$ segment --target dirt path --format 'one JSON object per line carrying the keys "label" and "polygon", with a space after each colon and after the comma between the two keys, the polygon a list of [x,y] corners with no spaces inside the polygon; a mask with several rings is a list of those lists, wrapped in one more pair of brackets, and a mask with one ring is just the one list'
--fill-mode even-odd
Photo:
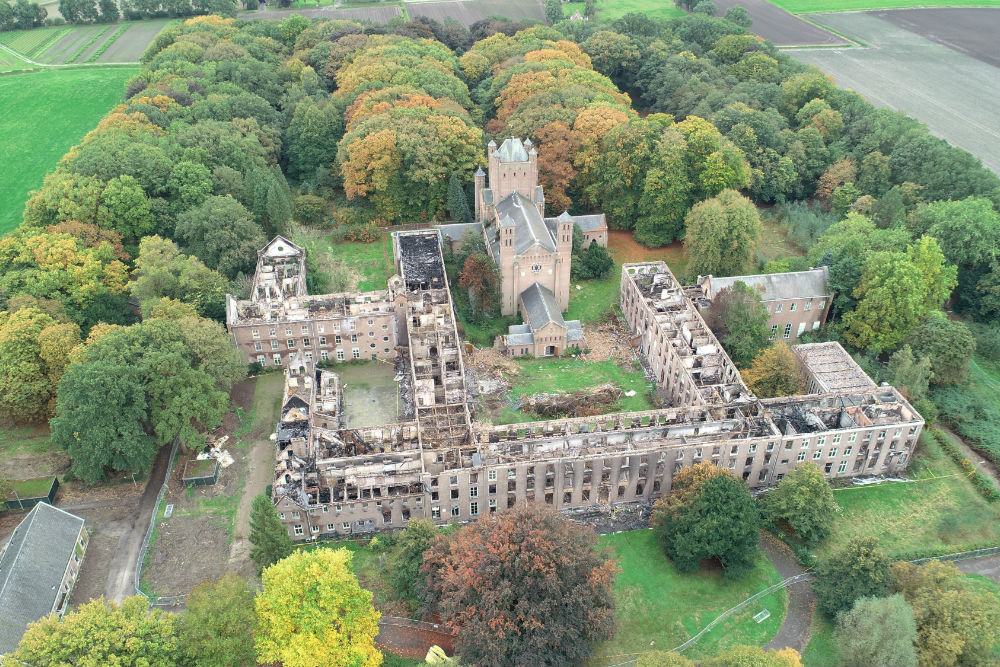
{"label": "dirt path", "polygon": [[955,563],[959,570],[967,574],[975,574],[983,576],[997,583],[1000,583],[1000,555],[993,555],[980,558],[957,561]]}
{"label": "dirt path", "polygon": [[[229,558],[229,569],[239,570],[248,563],[249,545],[248,541],[250,510],[253,497],[264,492],[267,485],[272,482],[274,470],[275,444],[271,442],[269,429],[256,429],[252,434],[254,438],[250,441],[243,490],[237,510]],[[251,402],[257,389],[254,385],[254,391],[249,398]]]}
{"label": "dirt path", "polygon": [[[788,586],[789,596],[785,618],[776,636],[764,648],[769,649],[782,649],[790,647],[802,653],[809,640],[811,622],[815,599],[809,581],[804,581]],[[758,545],[776,568],[783,580],[806,572],[798,563],[791,549],[772,535],[764,533]]]}
{"label": "dirt path", "polygon": [[[168,445],[160,448],[154,460],[152,470],[143,493],[133,511],[119,522],[124,531],[118,541],[117,549],[112,559],[104,594],[106,599],[120,601],[126,597],[136,594],[135,579],[137,560],[146,531],[152,518],[156,499],[164,480],[171,450]],[[112,530],[113,526],[105,529]]]}
{"label": "dirt path", "polygon": [[935,427],[946,437],[952,441],[974,465],[979,472],[993,480],[996,485],[1000,488],[1000,472],[995,465],[981,454],[977,452],[966,444],[959,436],[938,422]]}

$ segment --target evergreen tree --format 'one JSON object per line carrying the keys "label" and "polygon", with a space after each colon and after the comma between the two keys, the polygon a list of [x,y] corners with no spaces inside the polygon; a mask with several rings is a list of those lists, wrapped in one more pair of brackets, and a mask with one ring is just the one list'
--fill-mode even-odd
{"label": "evergreen tree", "polygon": [[833,619],[841,612],[851,609],[858,599],[864,597],[885,597],[889,595],[889,585],[892,580],[890,572],[890,560],[880,548],[877,537],[856,537],[850,541],[844,549],[822,563],[817,570],[818,577],[813,586],[817,599],[817,608]]}
{"label": "evergreen tree", "polygon": [[453,173],[450,178],[447,192],[448,209],[453,221],[457,223],[467,223],[472,222],[472,215],[469,208],[464,190],[456,174]]}
{"label": "evergreen tree", "polygon": [[251,508],[249,540],[251,544],[250,557],[257,566],[259,575],[266,568],[291,554],[293,550],[291,540],[286,529],[279,519],[271,499],[266,494],[259,494],[253,499]]}

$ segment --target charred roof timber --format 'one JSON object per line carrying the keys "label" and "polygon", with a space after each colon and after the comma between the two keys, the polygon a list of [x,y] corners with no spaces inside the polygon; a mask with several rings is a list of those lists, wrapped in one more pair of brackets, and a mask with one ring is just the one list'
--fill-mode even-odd
{"label": "charred roof timber", "polygon": [[445,272],[441,252],[438,231],[429,232],[409,233],[404,232],[396,233],[403,279],[406,287],[409,291],[441,289],[445,287]]}

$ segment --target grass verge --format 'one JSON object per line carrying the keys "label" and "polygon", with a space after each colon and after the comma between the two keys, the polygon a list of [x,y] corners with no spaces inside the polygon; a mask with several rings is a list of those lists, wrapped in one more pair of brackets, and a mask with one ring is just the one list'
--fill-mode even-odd
{"label": "grass verge", "polygon": [[807,667],[838,667],[835,639],[833,634],[834,628],[833,623],[820,612],[813,610],[809,641],[802,654],[803,664]]}
{"label": "grass verge", "polygon": [[891,556],[917,557],[921,554],[957,552],[992,544],[1000,544],[1000,508],[982,498],[959,465],[950,459],[937,442],[922,436],[909,470],[910,477],[917,481],[909,483],[889,483],[866,487],[851,487],[835,490],[835,499],[840,508],[840,515],[831,535],[816,551],[820,558],[827,557],[843,548],[850,539],[856,536],[875,536]]}

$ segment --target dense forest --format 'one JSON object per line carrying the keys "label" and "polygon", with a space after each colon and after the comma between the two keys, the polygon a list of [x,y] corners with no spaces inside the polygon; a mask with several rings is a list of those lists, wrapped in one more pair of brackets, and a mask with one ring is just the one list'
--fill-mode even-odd
{"label": "dense forest", "polygon": [[467,188],[490,139],[527,135],[539,149],[540,176],[550,213],[604,211],[615,229],[633,230],[637,242],[655,248],[681,239],[698,249],[693,229],[745,214],[743,193],[757,205],[775,205],[790,236],[809,253],[760,266],[753,254],[754,233],[732,242],[748,244],[739,266],[715,265],[715,273],[828,265],[836,299],[833,322],[816,336],[837,339],[868,357],[871,372],[895,381],[932,413],[929,395],[961,382],[975,343],[967,326],[939,312],[945,302],[970,320],[994,321],[1000,313],[1000,180],[966,152],[952,147],[903,114],[874,108],[853,92],[837,89],[823,73],[794,61],[734,22],[696,14],[664,22],[631,14],[613,23],[567,21],[545,27],[490,18],[467,30],[455,23],[395,20],[384,26],[339,20],[242,21],[205,15],[170,26],[150,46],[120,105],[63,158],[27,203],[21,227],[0,242],[0,417],[19,422],[51,419],[53,438],[72,452],[75,474],[96,482],[107,470],[144,471],[156,447],[178,436],[193,443],[197,429],[219,424],[231,384],[245,373],[222,327],[224,293],[245,294],[257,252],[266,239],[302,223],[336,229],[346,238],[371,240],[384,225],[449,219],[456,187]]}

